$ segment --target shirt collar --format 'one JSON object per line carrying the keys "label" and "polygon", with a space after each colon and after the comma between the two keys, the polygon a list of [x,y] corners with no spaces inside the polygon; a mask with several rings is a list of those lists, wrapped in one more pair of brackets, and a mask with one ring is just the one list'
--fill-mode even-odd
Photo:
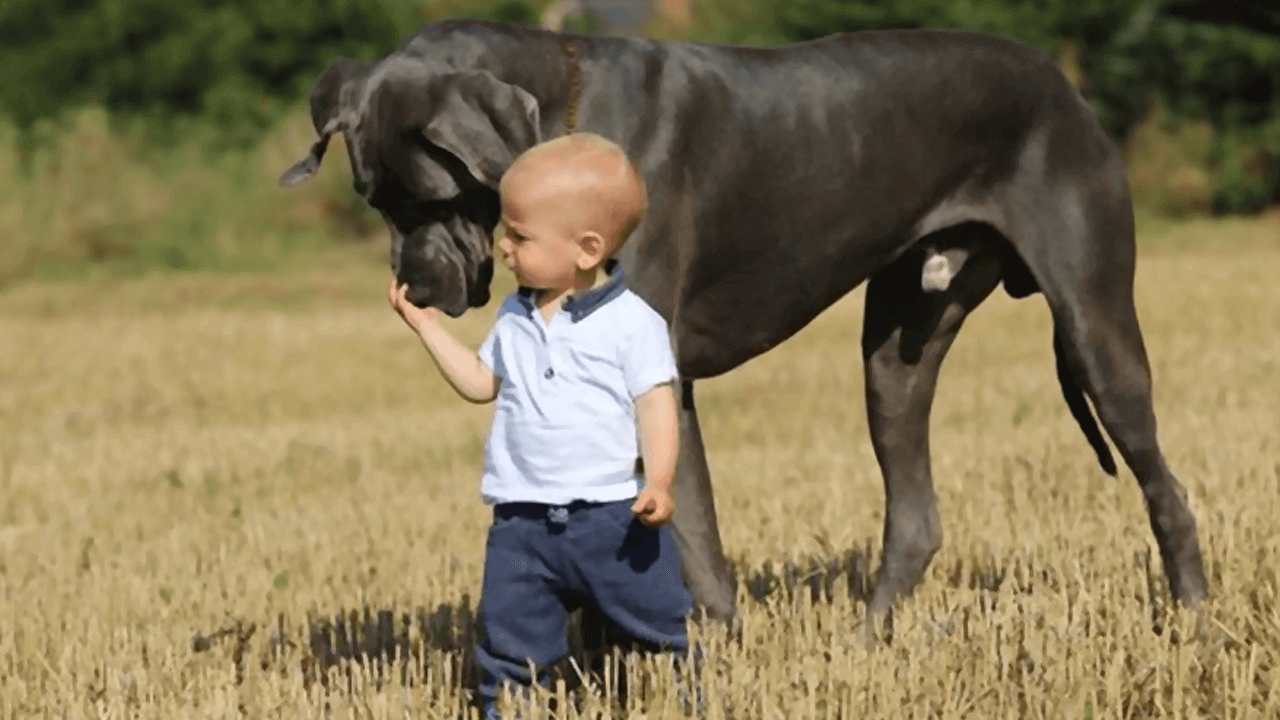
{"label": "shirt collar", "polygon": [[[622,294],[625,289],[623,284],[624,272],[620,265],[615,264],[608,276],[608,280],[599,286],[585,291],[571,294],[564,302],[562,307],[570,316],[571,320],[575,323],[583,319],[602,306]],[[534,310],[533,298],[534,288],[520,287],[517,296],[526,313],[531,315]]]}

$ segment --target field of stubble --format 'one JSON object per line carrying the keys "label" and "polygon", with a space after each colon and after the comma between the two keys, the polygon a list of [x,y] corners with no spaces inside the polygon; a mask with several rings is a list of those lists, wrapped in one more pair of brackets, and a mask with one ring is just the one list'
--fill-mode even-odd
{"label": "field of stubble", "polygon": [[[467,688],[487,513],[476,492],[488,407],[467,406],[438,378],[424,352],[384,303],[384,270],[367,261],[277,278],[193,276],[109,284],[20,286],[0,295],[0,718],[457,718]],[[1062,400],[1055,381],[1044,300],[1013,301],[999,290],[970,320],[945,365],[933,418],[933,452],[946,541],[914,599],[897,614],[893,644],[871,654],[856,640],[864,587],[879,546],[883,491],[865,429],[858,344],[862,290],[845,299],[789,343],[727,376],[700,384],[700,403],[727,551],[737,564],[744,635],[737,642],[706,634],[709,658],[700,678],[710,718],[1280,718],[1280,525],[1280,232],[1266,224],[1244,227],[1256,240],[1225,251],[1214,242],[1215,225],[1186,231],[1140,259],[1137,297],[1153,364],[1161,439],[1199,520],[1218,636],[1212,643],[1188,643],[1186,618],[1172,612],[1138,488],[1125,469],[1117,482],[1102,474]],[[609,705],[620,677],[631,689],[615,717],[677,717],[669,686],[638,658],[589,681],[570,717],[593,717]],[[476,344],[492,308],[453,324],[462,338]]]}

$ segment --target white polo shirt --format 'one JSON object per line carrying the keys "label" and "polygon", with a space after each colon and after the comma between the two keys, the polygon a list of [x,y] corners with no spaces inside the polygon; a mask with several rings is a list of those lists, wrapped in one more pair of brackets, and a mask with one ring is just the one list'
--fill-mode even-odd
{"label": "white polo shirt", "polygon": [[635,498],[643,481],[634,472],[639,453],[638,430],[632,402],[657,384],[677,379],[677,372],[666,323],[654,309],[621,284],[622,273],[619,267],[606,284],[570,299],[546,322],[533,304],[531,292],[524,288],[507,296],[498,310],[495,324],[479,349],[479,357],[501,380],[486,450],[486,463],[480,494],[486,503],[525,502],[564,504],[577,500],[604,502]]}

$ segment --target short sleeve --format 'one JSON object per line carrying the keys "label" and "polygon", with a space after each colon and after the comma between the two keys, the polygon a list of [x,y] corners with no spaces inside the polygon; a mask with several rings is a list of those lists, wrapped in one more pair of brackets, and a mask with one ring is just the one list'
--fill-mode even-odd
{"label": "short sleeve", "polygon": [[622,353],[621,363],[627,392],[633,400],[659,384],[677,379],[677,367],[670,343],[669,329],[662,317],[640,300],[640,311],[628,334]]}

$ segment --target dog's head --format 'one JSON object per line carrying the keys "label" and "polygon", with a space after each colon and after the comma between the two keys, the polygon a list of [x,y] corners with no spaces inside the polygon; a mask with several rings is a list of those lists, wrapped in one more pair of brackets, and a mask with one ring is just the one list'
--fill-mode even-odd
{"label": "dog's head", "polygon": [[385,217],[391,241],[390,262],[396,278],[408,286],[406,296],[417,307],[433,306],[454,317],[488,302],[493,269],[492,236],[500,215],[497,188],[501,176],[519,154],[540,141],[539,108],[536,99],[521,87],[503,82],[486,70],[449,68],[421,57],[396,52],[373,66],[343,58],[324,69],[310,97],[311,119],[318,136],[309,153],[281,175],[280,184],[287,187],[303,182],[317,171],[332,133],[343,132],[356,190]]}

